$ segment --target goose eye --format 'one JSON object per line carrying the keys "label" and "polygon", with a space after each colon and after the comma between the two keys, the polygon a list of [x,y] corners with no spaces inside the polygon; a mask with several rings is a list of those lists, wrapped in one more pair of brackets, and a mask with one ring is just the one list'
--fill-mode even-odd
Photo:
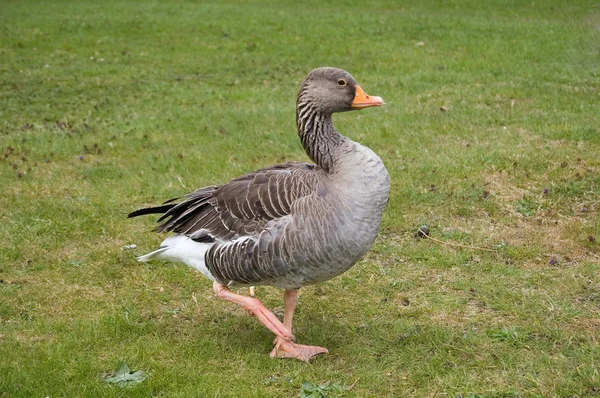
{"label": "goose eye", "polygon": [[346,86],[347,83],[346,82],[344,79],[339,79],[337,82],[338,85],[341,86]]}

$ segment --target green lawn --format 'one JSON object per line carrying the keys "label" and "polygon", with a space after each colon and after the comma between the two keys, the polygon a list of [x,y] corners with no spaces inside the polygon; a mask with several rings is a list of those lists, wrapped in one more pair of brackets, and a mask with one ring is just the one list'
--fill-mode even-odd
{"label": "green lawn", "polygon": [[[2,0],[0,12],[0,397],[192,397],[288,397],[300,395],[303,381],[355,386],[341,393],[323,387],[323,396],[374,397],[586,397],[600,395],[600,9],[596,1],[402,1],[286,2],[275,7],[268,2],[46,1]],[[273,163],[306,159],[295,132],[294,108],[298,86],[310,69],[327,64],[350,71],[367,93],[384,97],[386,107],[337,115],[334,120],[339,131],[377,151],[392,176],[392,193],[374,249],[349,272],[324,284],[304,289],[295,320],[295,335],[301,343],[327,346],[331,353],[310,363],[268,359],[273,335],[241,309],[214,297],[209,280],[181,265],[136,262],[135,256],[154,249],[164,237],[151,232],[156,218],[126,219],[126,213]],[[126,391],[104,380],[121,360],[149,377]],[[281,309],[281,291],[263,286],[256,292],[269,308]],[[415,239],[416,228],[427,223],[432,239]]]}

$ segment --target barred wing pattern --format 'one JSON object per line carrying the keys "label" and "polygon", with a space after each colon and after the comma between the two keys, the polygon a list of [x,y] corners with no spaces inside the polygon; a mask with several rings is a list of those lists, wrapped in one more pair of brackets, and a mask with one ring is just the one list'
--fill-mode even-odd
{"label": "barred wing pattern", "polygon": [[270,221],[290,214],[291,208],[294,201],[315,191],[315,187],[322,171],[318,166],[300,162],[290,162],[283,164],[275,165],[242,175],[221,186],[211,186],[199,189],[187,195],[181,203],[167,206],[171,206],[158,221],[163,223],[156,230],[161,231],[170,231],[194,237],[194,233],[203,230],[215,238],[225,240],[234,239],[240,236],[256,236],[265,226]]}

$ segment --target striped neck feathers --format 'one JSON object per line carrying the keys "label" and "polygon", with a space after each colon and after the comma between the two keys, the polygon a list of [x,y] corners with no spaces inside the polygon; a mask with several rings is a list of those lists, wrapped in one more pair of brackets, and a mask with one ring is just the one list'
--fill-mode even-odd
{"label": "striped neck feathers", "polygon": [[316,105],[303,95],[304,91],[300,91],[297,102],[296,119],[297,128],[300,140],[308,156],[314,162],[327,172],[331,172],[334,165],[334,150],[344,141],[344,137],[333,126],[331,113],[320,111]]}

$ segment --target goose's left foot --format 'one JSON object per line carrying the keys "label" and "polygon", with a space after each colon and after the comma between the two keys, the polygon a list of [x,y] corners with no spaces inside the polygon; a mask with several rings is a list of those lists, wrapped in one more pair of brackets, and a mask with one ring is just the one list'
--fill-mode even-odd
{"label": "goose's left foot", "polygon": [[228,301],[235,303],[245,309],[248,313],[253,315],[270,330],[279,337],[289,339],[294,339],[290,328],[286,326],[256,298],[247,297],[231,292],[226,285],[215,281],[213,284],[213,289],[217,296]]}
{"label": "goose's left foot", "polygon": [[290,340],[279,337],[278,336],[275,340],[275,348],[271,351],[270,356],[272,358],[278,357],[279,358],[294,358],[303,361],[308,362],[315,356],[321,354],[327,354],[328,350],[325,348],[317,346],[310,346],[297,344]]}

